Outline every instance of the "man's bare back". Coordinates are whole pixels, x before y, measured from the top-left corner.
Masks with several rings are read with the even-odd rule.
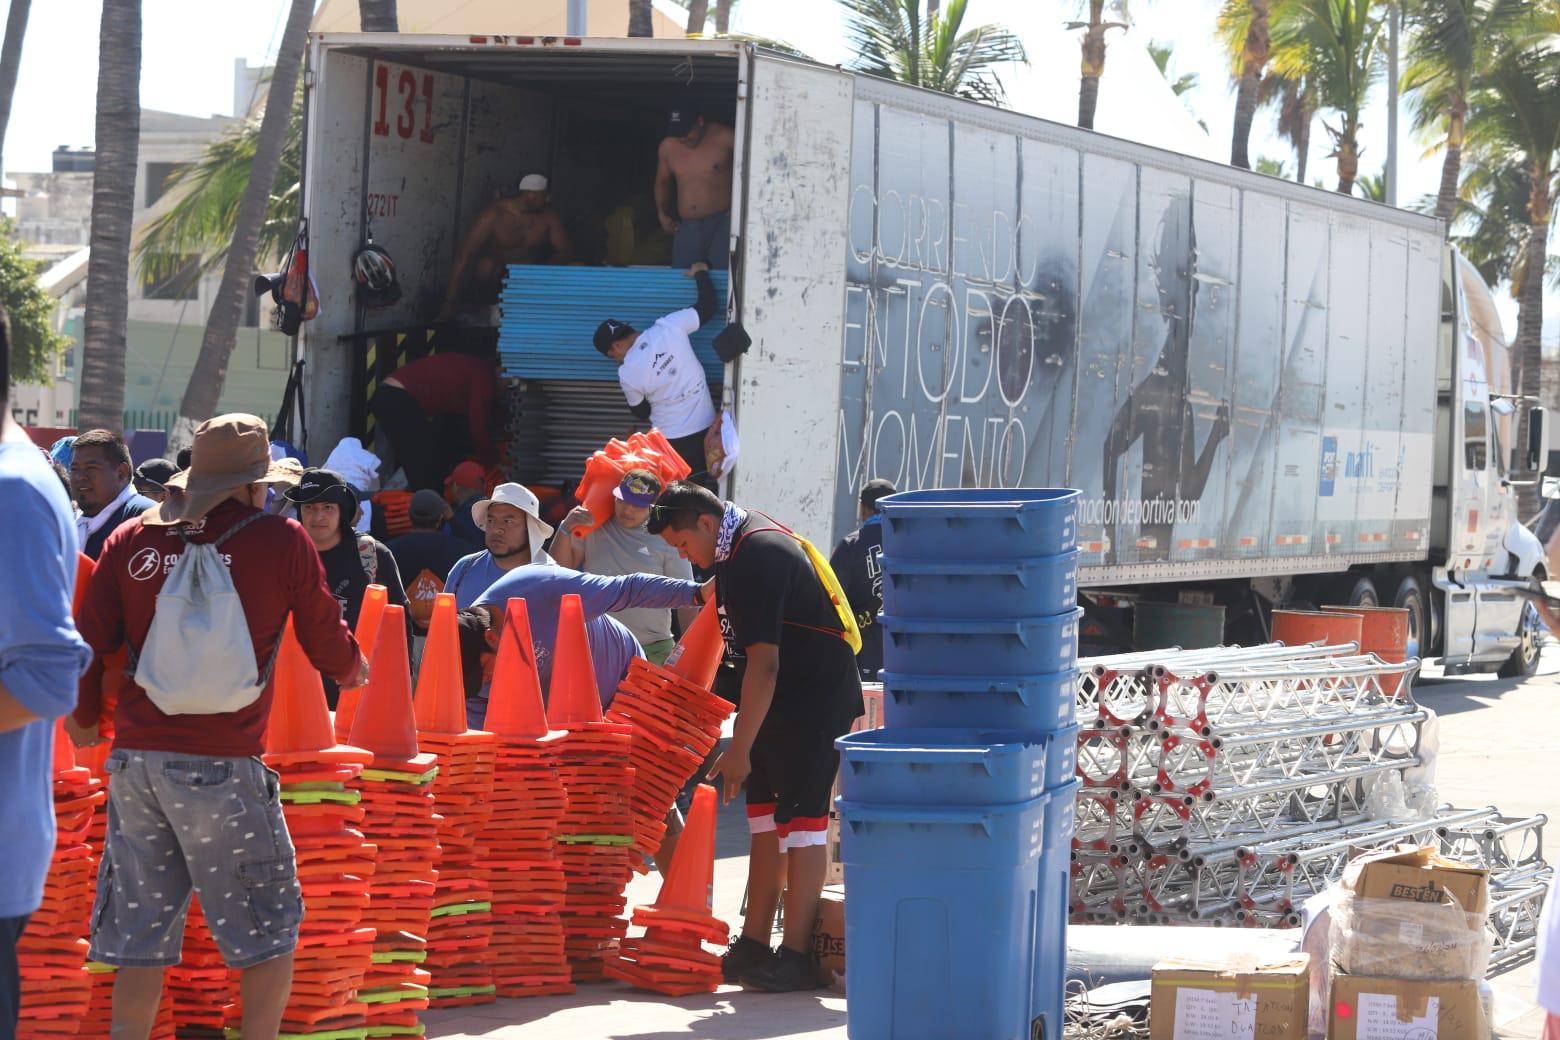
[[[448,318],[462,301],[488,303],[496,298],[507,265],[545,262],[553,264],[568,263],[572,258],[572,247],[560,215],[546,203],[544,193],[524,190],[519,196],[499,199],[488,205],[479,215],[468,232],[455,259],[441,315]]]
[[[660,170],[656,181],[659,190],[668,178],[675,189],[675,209],[668,203],[663,210],[663,217],[672,217],[676,220],[696,220],[728,211],[731,205],[734,140],[733,128],[720,123],[706,122],[698,141],[690,145],[685,138],[668,137],[662,140],[659,149]],[[662,202],[665,194],[658,190],[657,201]]]

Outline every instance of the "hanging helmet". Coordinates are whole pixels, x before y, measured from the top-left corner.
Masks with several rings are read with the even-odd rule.
[[[396,274],[394,263],[387,251],[370,240],[356,254],[353,261],[353,274],[358,287],[359,299],[365,306],[375,308],[391,306],[400,299],[401,291]]]

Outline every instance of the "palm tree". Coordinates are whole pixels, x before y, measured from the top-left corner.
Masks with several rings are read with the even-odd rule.
[[[1323,124],[1333,141],[1338,173],[1337,192],[1348,194],[1357,175],[1360,155],[1359,139],[1362,115],[1373,87],[1384,71],[1382,50],[1384,19],[1373,0],[1287,0],[1274,14],[1273,37],[1279,45],[1271,59],[1276,72],[1289,77],[1305,75],[1313,85],[1320,105],[1337,112],[1337,126]]]
[[[1148,53],[1171,88],[1173,93],[1178,97],[1197,87],[1200,76],[1196,73],[1187,73],[1172,77],[1169,67],[1174,54],[1174,45],[1169,43],[1161,43],[1157,41],[1150,41],[1147,47]]]
[[[1462,165],[1463,177],[1453,219],[1452,240],[1464,257],[1472,263],[1487,284],[1496,285],[1509,282],[1513,297],[1520,297],[1526,274],[1527,243],[1529,235],[1528,207],[1531,191],[1526,169],[1519,165],[1500,165],[1487,162],[1475,152]],[[1433,212],[1438,198],[1427,199],[1426,212]]]
[[[359,0],[360,24],[362,32],[398,32],[397,0]]]
[[[715,16],[716,34],[724,36],[730,34],[730,18],[734,0],[716,0]]]
[[[1310,130],[1317,110],[1316,93],[1308,76],[1290,77],[1270,72],[1263,80],[1260,93],[1260,104],[1276,106],[1276,130],[1290,145],[1296,156],[1295,179],[1297,183],[1306,183],[1310,143]]]
[[[0,45],[0,148],[3,148],[21,57],[23,44],[32,0],[11,0],[3,45]],[[0,154],[0,174],[4,173],[3,154]]]
[[[688,36],[699,36],[703,34],[708,17],[708,0],[687,0],[688,17],[685,31]]]
[[[141,60],[141,0],[103,0],[100,28],[100,53],[95,132],[96,158],[91,212],[90,251],[83,331],[84,348],[78,419],[83,427],[121,428],[123,420],[130,250],[140,124],[139,83]]]
[[[1408,64],[1403,79],[1417,133],[1437,137],[1444,152],[1440,185],[1434,213],[1446,224],[1448,235],[1456,206],[1468,103],[1476,75],[1514,28],[1520,5],[1510,0],[1417,0],[1407,11],[1412,32],[1407,47]]]
[[[653,9],[651,0],[629,0],[629,19],[627,31],[627,36],[632,37],[648,38],[654,36],[653,25]]]
[[[1234,61],[1233,73],[1237,81],[1237,97],[1231,149],[1231,165],[1250,169],[1249,137],[1260,99],[1263,74],[1271,53],[1270,21],[1271,0],[1227,0],[1218,17],[1218,31]]]
[[[1100,78],[1104,73],[1106,55],[1106,32],[1111,29],[1127,29],[1130,24],[1122,13],[1120,21],[1106,21],[1104,15],[1107,0],[1087,0],[1087,20],[1073,21],[1066,24],[1068,30],[1084,30],[1081,46],[1082,55],[1078,123],[1081,128],[1092,129],[1097,106]]]
[[[241,123],[227,135],[209,144],[199,158],[183,167],[168,180],[169,209],[143,225],[134,247],[137,261],[148,278],[167,278],[180,269],[186,256],[200,255],[202,275],[225,263],[238,225],[238,211],[250,178],[261,130],[261,120],[251,119]],[[301,94],[294,96],[285,142],[260,227],[255,259],[262,265],[280,258],[295,236],[299,208],[298,191],[303,111]]]
[[[1560,70],[1560,4],[1549,0],[1535,16],[1532,34],[1500,55],[1479,79],[1470,99],[1466,144],[1482,166],[1515,167],[1524,171],[1527,181],[1525,250],[1518,261],[1523,278],[1514,288],[1520,305],[1514,349],[1514,380],[1523,396],[1538,398],[1541,387],[1541,333],[1543,321],[1543,275],[1556,198],[1560,191]],[[1525,517],[1536,511],[1537,493],[1532,487],[1523,487],[1519,496],[1519,512]],[[1517,443],[1526,443],[1525,420]]]
[[[1287,177],[1284,161],[1268,157],[1258,157],[1253,168],[1256,172],[1270,176],[1281,178]]]
[[[1365,175],[1358,177],[1354,186],[1356,194],[1361,198],[1377,202],[1385,202],[1385,191],[1386,183],[1385,168],[1373,175]]]
[[[1012,31],[992,23],[963,30],[967,0],[950,0],[943,9],[932,3],[923,15],[920,0],[840,0],[846,11],[847,29],[857,56],[850,67],[861,72],[962,97],[1000,105],[1006,97],[994,67],[1002,63],[1028,61],[1023,45]]]
[[[200,422],[214,415],[225,383],[226,370],[235,342],[246,296],[252,284],[253,266],[275,178],[287,142],[291,104],[299,81],[305,41],[314,0],[292,0],[268,88],[266,111],[259,126],[249,177],[236,213],[234,236],[227,255],[222,278],[208,319],[199,353],[182,398],[178,418],[171,433],[170,447],[182,448]]]

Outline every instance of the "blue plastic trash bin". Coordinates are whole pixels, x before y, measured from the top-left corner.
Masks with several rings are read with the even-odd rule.
[[[1039,796],[1047,789],[1047,749],[1053,742],[1047,737],[997,731],[946,729],[874,729],[848,735],[835,741],[841,755],[839,789],[841,797],[852,802],[876,805],[893,804],[917,806],[983,805],[1025,801]]]
[[[1059,615],[999,620],[975,619],[909,618],[885,613],[878,618],[884,634],[884,667],[888,672],[927,675],[1004,675],[1052,673],[1072,670],[1076,664],[1079,609]]]
[[[1053,615],[1070,612],[1076,607],[1078,549],[1056,555],[998,560],[920,560],[883,556],[882,611],[895,616],[961,618],[1016,618]]]
[[[1076,669],[1035,675],[1002,676],[977,673],[974,669],[965,675],[915,675],[886,669],[881,675],[884,691],[884,726],[891,728],[958,728],[967,727],[1040,732],[1072,725],[1076,717],[1078,677]]]
[[[1014,804],[970,807],[884,807],[838,799],[846,891],[847,1033],[854,1040],[1029,1040],[1034,1006],[1035,942],[1039,925],[1039,884],[1046,797]]]
[[[1075,797],[1080,783],[1075,780],[1062,787],[1047,792],[1045,842],[1040,861],[1040,910],[1035,948],[1034,1017],[1044,1023],[1044,1037],[1048,1040],[1062,1037],[1067,942],[1066,933],[1069,915],[1072,843],[1075,826]]]
[[[878,500],[883,518],[883,547],[885,555],[906,559],[941,560],[1010,559],[1019,557],[1050,556],[1071,551],[1076,547],[1077,513],[1080,492],[1069,489],[933,489],[900,493]]]

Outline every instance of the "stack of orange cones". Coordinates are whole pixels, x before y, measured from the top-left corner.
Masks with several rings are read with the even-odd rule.
[[[644,469],[656,474],[664,485],[688,476],[692,470],[657,428],[647,432],[636,432],[625,441],[614,438],[585,461],[585,473],[576,491],[576,496],[591,516],[591,523],[573,528],[574,535],[582,538],[613,516],[612,492],[629,469]]]
[[[363,688],[353,716],[350,743],[371,753],[372,760],[350,787],[361,794],[365,817],[362,830],[378,851],[363,925],[376,930],[369,971],[357,999],[368,1006],[367,1027],[373,1037],[422,1036],[417,1014],[428,1007],[430,975],[424,968],[430,919],[435,903],[439,847],[432,785],[438,771],[436,756],[420,752],[414,718],[403,607],[385,604],[379,623],[368,684]]]
[[[376,848],[367,842],[361,829],[364,813],[358,792],[348,788],[373,757],[365,750],[337,744],[319,673],[304,655],[289,620],[273,667],[275,688],[262,761],[279,774],[283,811],[296,852],[297,870],[305,911],[294,959],[293,983],[282,1021],[283,1034],[299,1037],[338,1037],[365,1028],[367,1007],[356,999],[370,963],[375,932],[363,924]],[[235,1002],[226,1009],[227,1035],[237,1038],[243,1010],[234,985]]]
[[[198,896],[192,896],[187,914],[179,964],[171,967],[165,972],[165,990],[171,994],[175,1026],[181,1040],[203,1040],[223,1037],[226,1006],[237,991],[236,983],[230,990],[228,969],[202,912]]]
[[[354,634],[365,657],[371,663],[375,661],[374,651],[384,609],[388,603],[388,590],[384,585],[371,584],[366,588]],[[362,694],[362,688],[342,688],[339,692],[334,718],[335,735],[339,743],[350,746],[350,736],[356,709]]]
[[[641,988],[673,996],[716,991],[721,982],[721,954],[704,949],[705,942],[723,946],[728,936],[726,923],[712,916],[711,908],[717,807],[715,788],[705,785],[696,787],[687,823],[654,906],[635,908],[631,923],[647,928],[644,935],[623,940],[618,958],[607,963],[606,974]]]
[[[52,790],[57,833],[40,909],[32,915],[18,945],[17,956],[21,985],[21,1012],[16,1036],[42,1038],[74,1036],[90,1004],[91,982],[87,967],[89,915],[95,889],[96,857],[87,840],[95,808],[107,800],[104,785],[85,768],[78,766],[62,721],[55,723]]]
[[[492,892],[488,882],[487,852],[477,841],[490,816],[497,748],[492,734],[468,728],[454,594],[441,593],[436,596],[413,706],[420,750],[437,756],[440,765],[432,786],[436,811],[441,820],[438,831],[439,848],[438,872],[424,968],[431,975],[430,1007],[468,1006],[493,1002],[497,998],[488,951],[493,937]]]
[[[567,965],[561,917],[565,899],[565,877],[555,842],[567,802],[556,759],[559,742],[566,734],[549,731],[534,655],[534,646],[525,600],[509,600],[492,678],[485,724],[496,739],[497,762],[490,814],[478,842],[486,851],[493,910],[493,936],[488,953],[498,996],[509,998],[573,992],[573,986]]]
[[[663,667],[636,657],[618,690],[606,716],[607,720],[633,726],[632,764],[634,768],[632,868],[644,872],[647,860],[661,847],[665,832],[665,820],[679,793],[719,740],[723,721],[735,710],[735,706],[709,692],[724,650],[715,603],[707,603]]]
[[[626,932],[624,891],[632,873],[624,850],[632,844],[632,798],[633,772],[630,760],[633,727],[603,721],[581,602],[576,594],[561,599],[547,716],[550,727],[565,731],[558,750],[559,775],[567,794],[567,807],[556,838],[566,880],[566,896],[563,917],[566,953],[575,982],[601,980],[604,959]]]

